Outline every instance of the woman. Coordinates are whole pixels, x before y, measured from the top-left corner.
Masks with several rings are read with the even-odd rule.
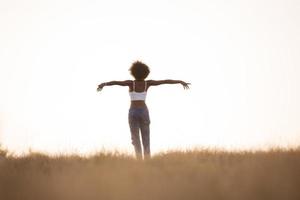
[[[148,75],[149,75],[150,71],[148,66],[140,61],[134,62],[129,70],[134,78],[136,80],[113,81],[102,83],[98,86],[97,91],[101,91],[105,86],[110,86],[114,85],[125,86],[129,87],[129,93],[131,100],[131,104],[128,117],[131,134],[132,143],[135,149],[136,156],[138,159],[142,159],[142,150],[140,138],[140,131],[141,133],[142,142],[143,146],[144,158],[146,159],[150,158],[150,132],[149,128],[150,122],[149,114],[147,106],[145,102],[146,97],[149,87],[164,84],[181,84],[185,89],[189,89],[189,83],[179,80],[145,80]]]

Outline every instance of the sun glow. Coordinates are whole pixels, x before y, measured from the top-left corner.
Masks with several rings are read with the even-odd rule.
[[[1,93],[0,106],[0,143],[13,151],[22,152],[31,149],[50,152],[79,152],[84,153],[105,149],[115,149],[132,152],[127,118],[129,99],[127,88],[117,87],[106,88],[100,93],[96,93],[96,86],[103,81],[131,79],[128,70],[131,63],[136,60],[143,60],[151,69],[149,79],[181,79],[192,83],[190,91],[186,91],[179,85],[167,85],[150,88],[147,101],[151,119],[151,145],[153,152],[177,148],[209,147],[230,148],[265,148],[271,146],[297,146],[300,141],[300,93],[298,88],[300,43],[298,37],[300,30],[299,3],[288,4],[283,1],[259,1],[233,2],[226,4],[222,1],[199,2],[190,0],[186,1],[92,1],[31,1],[8,1],[0,3],[0,24],[2,28],[0,35],[0,89]],[[273,5],[273,9],[268,9],[267,2]]]

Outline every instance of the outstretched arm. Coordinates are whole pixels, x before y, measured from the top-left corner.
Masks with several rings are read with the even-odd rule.
[[[149,80],[148,82],[149,86],[155,86],[163,84],[181,84],[184,88],[185,89],[189,89],[189,87],[190,83],[187,83],[181,80],[174,80],[168,79],[166,80]]]
[[[127,80],[125,81],[111,81],[102,83],[98,85],[97,91],[101,91],[105,86],[111,86],[115,85],[124,86],[129,86],[130,82],[131,81]]]

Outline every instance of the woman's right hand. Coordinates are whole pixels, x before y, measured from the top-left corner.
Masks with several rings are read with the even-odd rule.
[[[183,81],[181,83],[184,89],[189,89],[189,85],[192,83],[187,83]]]

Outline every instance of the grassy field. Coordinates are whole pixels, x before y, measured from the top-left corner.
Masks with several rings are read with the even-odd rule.
[[[212,200],[226,199],[231,200],[280,200],[300,200],[300,149],[288,150],[279,150],[262,151],[252,152],[230,152],[214,150],[198,150],[187,152],[172,152],[155,155],[150,161],[139,161],[129,156],[118,154],[100,153],[87,157],[82,157],[77,155],[69,156],[50,156],[34,153],[21,157],[8,156],[5,151],[0,151],[0,200],[7,200],[116,200]]]

